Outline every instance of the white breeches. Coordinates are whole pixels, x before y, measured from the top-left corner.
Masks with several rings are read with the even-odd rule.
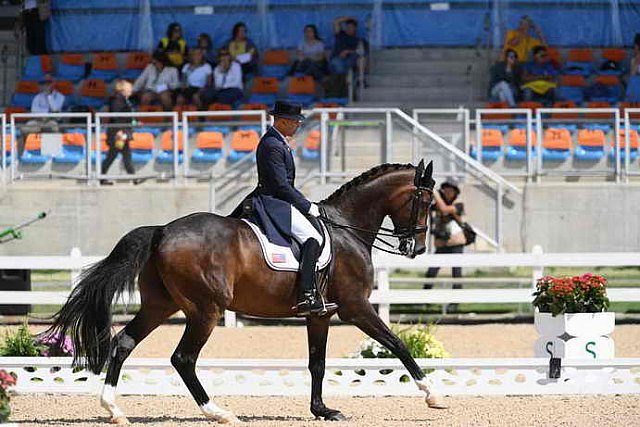
[[[314,238],[320,245],[322,242],[322,238],[318,231],[313,226],[302,213],[293,206],[291,206],[291,229],[293,237],[301,244],[303,244],[310,238]]]

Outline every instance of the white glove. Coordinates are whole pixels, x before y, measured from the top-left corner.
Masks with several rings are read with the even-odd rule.
[[[320,211],[318,205],[314,203],[311,203],[308,213],[310,215],[314,217],[319,217],[320,215]]]

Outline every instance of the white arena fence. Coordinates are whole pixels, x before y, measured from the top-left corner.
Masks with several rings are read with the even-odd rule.
[[[640,394],[640,359],[582,360],[563,360],[560,379],[548,379],[548,359],[418,359],[417,363],[424,369],[436,390],[444,395],[529,395],[552,394]],[[198,375],[207,391],[215,396],[243,395],[260,396],[304,396],[309,394],[311,380],[308,372],[306,359],[291,359],[269,360],[255,359],[239,360],[211,359],[198,361]],[[330,396],[417,396],[421,394],[400,362],[395,359],[345,359],[327,359],[323,391]],[[0,358],[0,368],[18,374],[16,392],[22,393],[98,394],[104,381],[104,373],[98,376],[81,370],[71,369],[71,358],[8,358]],[[125,395],[188,395],[188,391],[167,359],[130,359],[125,362],[118,386],[118,393]]]
[[[539,246],[529,253],[487,253],[451,254],[427,254],[412,259],[376,252],[373,258],[377,286],[369,300],[378,306],[380,316],[388,323],[390,306],[394,304],[438,304],[461,303],[530,303],[536,279],[543,276],[545,267],[585,267],[585,271],[598,267],[619,267],[640,266],[640,253],[633,252],[611,253],[543,253]],[[423,290],[391,289],[392,281],[406,281],[389,277],[395,269],[423,271],[432,266],[447,267],[455,266],[484,268],[501,267],[524,267],[531,268],[531,285],[523,288],[505,288],[475,287],[471,289],[435,289]],[[94,256],[82,256],[77,248],[73,249],[70,256],[0,256],[0,269],[59,270],[71,270],[71,283],[68,291],[0,291],[0,301],[5,304],[61,305],[65,303],[72,287],[82,269],[103,258]],[[640,302],[640,287],[608,288],[608,296],[612,302]],[[139,296],[137,292],[132,295],[125,295],[117,304],[139,303]],[[225,326],[236,326],[235,314],[228,311],[225,315]],[[479,282],[486,283],[486,279]]]

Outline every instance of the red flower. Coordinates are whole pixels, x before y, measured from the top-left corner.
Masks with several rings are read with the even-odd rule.
[[[16,378],[12,375],[8,373],[4,370],[0,370],[0,387],[3,389],[7,389],[7,388],[15,385],[16,383]]]

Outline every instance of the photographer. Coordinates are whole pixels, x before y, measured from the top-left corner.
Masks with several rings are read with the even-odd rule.
[[[461,226],[462,222],[461,218],[464,213],[464,204],[457,199],[460,194],[460,189],[454,184],[450,182],[444,182],[440,187],[439,192],[434,192],[436,209],[434,213],[432,233],[435,239],[435,254],[462,254],[466,242],[464,233]],[[424,277],[431,278],[436,277],[440,269],[439,267],[430,267]],[[452,267],[452,277],[457,278],[462,277],[462,271],[461,267]],[[423,289],[431,289],[433,285],[430,283],[425,283]],[[453,289],[460,289],[462,284],[453,284]]]

